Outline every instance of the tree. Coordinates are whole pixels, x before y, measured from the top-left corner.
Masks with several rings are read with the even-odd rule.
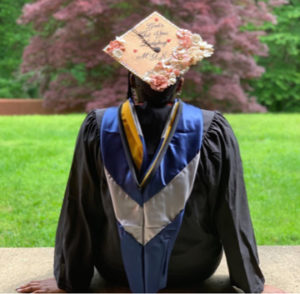
[[[30,28],[20,27],[16,22],[17,18],[20,16],[23,5],[29,1],[27,0],[20,0],[13,4],[10,0],[1,0],[0,5],[0,78],[0,98],[19,98],[19,96],[29,96],[33,94],[32,89],[24,87],[26,82],[21,77],[18,70],[21,63],[22,55],[25,46],[28,45],[29,39],[32,33]]]
[[[258,97],[258,101],[267,107],[270,111],[300,111],[300,27],[300,2],[296,0],[290,0],[288,4],[274,10],[277,17],[278,23],[276,26],[271,23],[266,23],[262,28],[269,33],[265,36],[261,36],[261,41],[267,44],[270,50],[268,58],[258,58],[258,63],[266,68],[266,71],[259,80],[250,83],[254,89],[253,94]]]
[[[248,23],[261,26],[266,20],[275,23],[275,18],[270,12],[270,7],[264,2],[249,0],[189,0],[185,1],[151,0],[146,7],[143,1],[97,0],[38,0],[33,3],[25,5],[22,16],[18,22],[25,24],[31,23],[38,34],[33,37],[23,56],[22,72],[35,72],[40,84],[40,90],[45,99],[45,105],[59,111],[67,108],[88,109],[111,105],[124,98],[127,85],[127,71],[102,52],[102,48],[117,35],[121,34],[156,9],[180,26],[195,32],[200,33],[203,38],[215,46],[215,54],[208,60],[195,67],[186,74],[186,81],[184,97],[188,97],[193,103],[208,108],[215,108],[228,111],[264,111],[265,108],[257,104],[254,97],[248,97],[246,93],[249,89],[249,81],[260,76],[264,69],[256,64],[253,55],[262,56],[267,56],[267,46],[259,41],[258,37],[264,33],[260,31],[240,31],[240,27]]]

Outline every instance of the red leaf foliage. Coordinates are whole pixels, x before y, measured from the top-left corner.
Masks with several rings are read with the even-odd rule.
[[[185,1],[175,0],[150,0],[147,5],[142,1],[135,0],[128,2],[117,0],[38,0],[24,6],[22,15],[18,21],[21,24],[31,23],[37,32],[24,52],[22,68],[23,72],[33,71],[40,81],[42,94],[45,100],[45,105],[58,111],[72,108],[89,110],[96,107],[105,107],[116,104],[125,98],[127,89],[127,72],[102,51],[103,47],[117,35],[121,34],[140,20],[156,9],[168,17],[179,26],[201,34],[203,39],[214,45],[215,53],[209,60],[194,67],[185,75],[185,97],[190,98],[193,103],[205,108],[236,112],[240,111],[245,112],[265,111],[265,108],[257,104],[254,97],[250,97],[246,94],[249,89],[248,81],[261,75],[264,69],[256,64],[253,55],[266,56],[268,52],[268,48],[260,42],[258,37],[264,33],[260,31],[245,31],[240,28],[248,23],[259,25],[266,21],[275,23],[276,19],[271,13],[272,5],[277,6],[282,4],[285,0],[272,0],[268,6],[265,2],[249,0],[190,0]]]

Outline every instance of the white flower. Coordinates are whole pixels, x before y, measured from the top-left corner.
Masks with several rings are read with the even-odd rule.
[[[203,56],[205,57],[209,57],[214,53],[211,51],[204,51]]]
[[[193,45],[196,45],[200,42],[202,42],[202,39],[200,35],[198,34],[193,34],[191,38],[191,39],[193,43]]]
[[[144,75],[143,79],[146,83],[150,83],[152,80],[152,78],[150,76],[150,72],[148,72]]]
[[[187,68],[185,68],[180,71],[180,75],[184,75],[189,69],[189,67]]]
[[[181,60],[177,59],[178,58],[174,58],[171,60],[171,64],[172,68],[176,68],[181,67],[182,63]]]
[[[117,35],[116,40],[124,45],[125,41],[124,39],[118,36]]]
[[[200,45],[200,47],[208,48],[212,49],[213,47],[213,45],[207,43],[206,41],[202,41],[199,45]]]
[[[172,59],[170,56],[168,59],[164,59],[162,60],[166,67],[169,67],[171,65],[171,61]]]
[[[123,51],[122,50],[117,48],[118,49],[114,49],[112,52],[112,54],[115,58],[120,59],[122,57],[123,53]]]
[[[203,56],[206,57],[210,57],[213,53],[214,52],[213,45],[206,43],[208,42],[203,41],[203,43],[202,41],[199,47],[201,48],[199,49],[203,51]]]
[[[176,77],[175,73],[171,73],[169,77],[168,84],[171,85],[175,84],[176,82]]]
[[[192,64],[194,65],[199,61],[201,61],[204,57],[204,51],[199,49],[199,47],[193,46],[195,47],[191,47],[188,51],[188,54],[191,55],[192,59]]]
[[[178,38],[183,38],[185,36],[190,36],[192,35],[191,31],[190,31],[186,29],[179,29],[176,34]]]

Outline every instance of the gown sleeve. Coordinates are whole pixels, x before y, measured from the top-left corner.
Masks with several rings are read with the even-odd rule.
[[[211,209],[212,218],[215,225],[216,232],[221,240],[225,253],[230,276],[231,284],[241,289],[245,292],[262,293],[264,286],[264,277],[260,269],[257,248],[248,205],[243,173],[242,163],[238,143],[236,138],[230,125],[220,112],[216,112],[209,128],[203,139],[203,153],[201,156],[204,161],[202,165],[206,168],[209,180]]]
[[[82,124],[78,135],[66,189],[57,229],[56,234],[54,261],[54,275],[56,279],[58,287],[68,292],[88,292],[89,287],[94,270],[92,241],[97,230],[99,229],[92,218],[101,214],[101,210],[99,198],[100,186],[99,176],[101,163],[99,145],[99,129],[97,125],[94,111],[92,111],[86,117]]]

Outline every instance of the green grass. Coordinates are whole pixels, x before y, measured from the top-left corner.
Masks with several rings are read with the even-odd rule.
[[[28,116],[20,116],[0,117],[0,247],[37,246],[53,246],[56,226],[72,158],[76,137],[81,123],[85,115],[81,114],[72,115]],[[300,244],[300,154],[300,114],[232,114],[226,116],[232,126],[239,141],[242,158],[251,213],[257,240],[259,244]]]
[[[70,115],[58,116],[52,115],[50,116],[20,116],[0,117],[0,246],[53,246],[56,226],[67,179],[77,134],[80,124],[84,117],[83,115]]]
[[[300,244],[300,126],[300,114],[255,114],[241,115],[226,115],[232,126],[239,141],[242,158],[251,214],[253,221],[257,240],[259,244]]]

